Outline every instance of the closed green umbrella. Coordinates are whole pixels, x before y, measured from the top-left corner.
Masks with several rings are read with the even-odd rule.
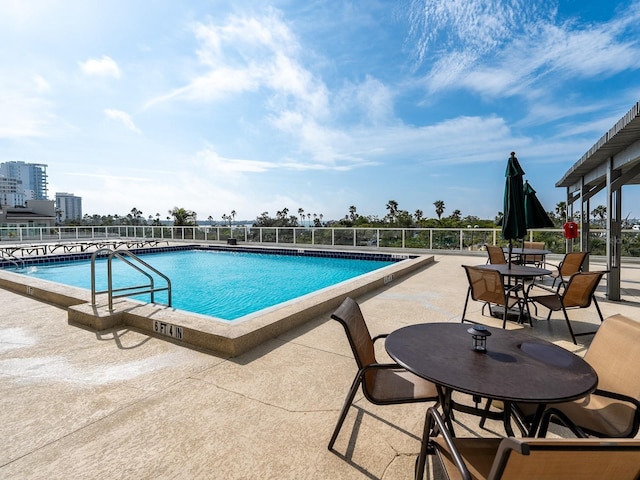
[[[555,226],[550,218],[536,195],[536,192],[527,181],[525,181],[524,188],[524,210],[526,227],[531,229],[551,227]]]
[[[511,266],[511,259],[512,241],[524,238],[527,232],[527,228],[525,215],[523,179],[524,172],[515,156],[515,152],[511,152],[511,156],[508,161],[505,175],[506,179],[504,197],[504,214],[502,222],[502,235],[505,240],[509,240],[509,253],[508,257],[509,269]]]

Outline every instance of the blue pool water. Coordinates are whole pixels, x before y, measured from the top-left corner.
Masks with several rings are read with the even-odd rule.
[[[139,256],[147,263],[170,278],[172,286],[172,304],[174,308],[228,320],[232,320],[327,287],[389,265],[392,261],[355,260],[322,257],[275,255],[218,251],[189,250]],[[87,289],[91,289],[90,261],[77,261],[68,263],[32,266],[22,273],[46,280]],[[113,288],[146,284],[146,277],[114,258],[113,263]],[[99,258],[96,262],[96,288],[99,292],[107,288],[107,261]],[[166,293],[156,293],[156,303],[167,303]],[[164,286],[165,282],[159,279],[155,281],[156,287]],[[135,297],[149,302],[149,295]]]

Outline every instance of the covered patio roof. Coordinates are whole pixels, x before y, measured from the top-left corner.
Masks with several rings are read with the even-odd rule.
[[[567,189],[567,210],[573,215],[573,204],[579,199],[581,203],[581,211],[588,214],[581,216],[581,229],[580,246],[582,250],[589,250],[589,199],[606,187],[607,195],[606,213],[607,231],[607,268],[609,272],[607,280],[607,297],[612,300],[620,300],[620,252],[622,219],[622,185],[640,184],[640,102],[638,102],[575,163],[556,184],[556,187],[563,187]]]

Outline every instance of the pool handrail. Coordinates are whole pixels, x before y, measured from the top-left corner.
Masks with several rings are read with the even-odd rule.
[[[108,297],[108,306],[109,312],[113,312],[113,299],[149,293],[151,303],[155,303],[155,292],[167,291],[167,306],[171,307],[172,302],[171,287],[171,282],[169,278],[152,266],[147,263],[131,252],[127,250],[116,251],[106,247],[95,250],[91,257],[91,300],[92,306],[96,307],[96,295],[107,293]],[[145,276],[149,279],[149,284],[124,287],[115,289],[113,288],[112,267],[112,261],[114,257],[119,259]],[[96,291],[95,270],[95,262],[98,256],[107,254],[107,279],[108,285],[107,290],[101,291]],[[154,285],[154,279],[152,275],[136,264],[132,262],[135,261],[147,269],[151,271],[166,281],[167,287],[156,288]],[[114,292],[123,292],[125,293],[114,294]],[[130,257],[133,261],[129,260]]]

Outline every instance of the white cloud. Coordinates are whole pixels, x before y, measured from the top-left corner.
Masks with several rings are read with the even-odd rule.
[[[138,127],[134,123],[130,115],[124,111],[112,109],[105,109],[104,112],[106,116],[110,119],[120,122],[128,129],[136,133],[140,134],[142,133]]]
[[[300,49],[296,39],[277,12],[272,10],[260,17],[230,16],[225,24],[196,23],[193,28],[194,34],[200,42],[197,57],[204,71],[192,78],[187,84],[154,99],[147,103],[147,108],[163,101],[185,99],[192,101],[209,102],[228,98],[228,94],[238,94],[263,90],[270,96],[265,106],[275,113],[293,108],[308,115],[322,116],[328,113],[328,93],[325,85],[301,64],[297,57]]]
[[[35,75],[33,78],[34,84],[35,84],[36,92],[41,94],[46,93],[48,93],[51,89],[51,88],[48,82],[43,77],[39,75]]]
[[[544,90],[540,83],[547,79],[557,82],[558,78],[610,76],[620,71],[639,68],[634,60],[640,55],[640,49],[628,30],[634,28],[640,18],[640,8],[630,8],[624,16],[604,23],[580,25],[570,21],[560,24],[555,23],[555,5],[551,2],[529,2],[498,0],[482,1],[455,0],[443,3],[435,0],[415,1],[411,17],[418,65],[429,69],[425,77],[427,89],[432,93],[447,89],[467,88],[490,97],[522,95],[532,98],[540,96]],[[440,51],[427,53],[434,44],[441,47]]]
[[[539,19],[551,18],[555,11],[554,1],[546,0],[532,2],[525,0],[449,0],[445,2],[438,0],[414,0],[410,8],[411,35],[416,38],[415,49],[418,65],[428,58],[429,51],[436,45],[440,48],[444,47],[446,54],[465,52],[465,56],[477,58],[500,47],[511,40],[513,36],[527,28],[532,18]]]
[[[244,159],[230,158],[226,158],[220,155],[211,148],[207,148],[195,154],[195,162],[197,166],[204,166],[207,170],[215,175],[221,174],[226,176],[245,172],[258,173],[267,171],[278,166],[269,162]]]
[[[108,56],[104,55],[99,59],[92,58],[83,62],[79,62],[81,70],[85,75],[92,76],[112,77],[117,79],[121,77],[120,69],[117,63],[111,58]]]

